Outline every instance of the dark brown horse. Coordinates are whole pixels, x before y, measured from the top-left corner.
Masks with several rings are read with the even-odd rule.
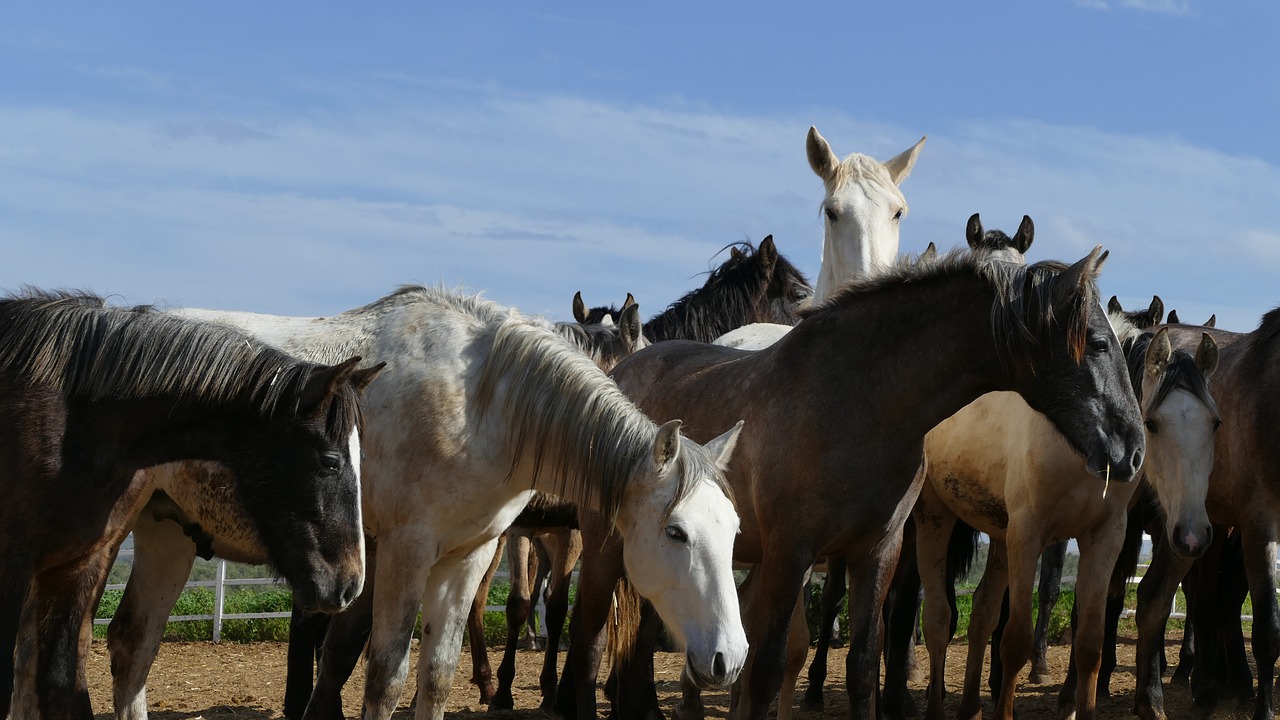
[[[1257,689],[1254,707],[1255,719],[1272,718],[1275,663],[1280,651],[1280,610],[1277,606],[1274,544],[1280,536],[1280,446],[1275,429],[1280,426],[1280,308],[1267,313],[1253,332],[1245,334],[1197,326],[1169,325],[1175,346],[1187,347],[1207,331],[1217,342],[1220,349],[1218,369],[1211,386],[1223,422],[1215,443],[1215,462],[1206,506],[1218,536],[1228,527],[1238,534],[1253,607],[1252,647],[1257,673]],[[1136,713],[1142,718],[1164,718],[1160,676],[1163,639],[1171,600],[1177,585],[1190,568],[1193,560],[1157,552],[1138,590],[1138,639]],[[1212,617],[1194,617],[1197,648],[1217,648]],[[1216,581],[1200,583],[1195,605],[1210,614],[1218,607]],[[1217,567],[1202,567],[1202,576],[1217,577]],[[1212,700],[1198,693],[1197,702],[1203,704]],[[1200,562],[1212,561],[1216,554],[1209,553]]]
[[[365,577],[359,481],[358,393],[381,369],[355,371],[356,358],[332,367],[303,363],[232,330],[174,318],[147,310],[111,308],[91,295],[29,291],[0,301],[0,466],[5,474],[5,502],[0,504],[0,717],[9,712],[14,680],[16,635],[21,621],[30,637],[20,668],[35,684],[13,716],[92,717],[82,662],[88,615],[100,596],[112,560],[149,488],[138,469],[182,459],[215,460],[235,470],[236,483],[207,494],[210,502],[240,504],[277,566],[309,608],[333,612],[345,607],[359,594]]]
[[[732,417],[750,420],[729,472],[743,526],[735,546],[735,559],[757,564],[759,594],[744,622],[751,645],[738,710],[742,718],[763,718],[781,685],[787,629],[806,572],[819,556],[840,555],[847,559],[852,582],[848,696],[853,717],[875,718],[881,636],[880,611],[900,547],[902,526],[920,489],[924,436],[931,428],[981,394],[998,389],[1015,390],[1051,418],[1096,474],[1111,468],[1112,480],[1131,480],[1143,458],[1142,426],[1118,344],[1097,299],[1095,278],[1106,256],[1098,249],[1073,266],[1045,262],[1030,267],[969,253],[952,253],[932,263],[905,264],[874,279],[856,283],[816,310],[774,345],[754,353],[684,342],[660,343],[629,357],[613,371],[620,386],[652,417],[681,415],[695,438]],[[622,574],[613,550],[596,555],[591,579],[584,561],[574,631],[574,647],[598,645],[614,581]],[[587,652],[575,660],[579,720],[595,717],[594,668]],[[603,538],[590,536],[584,521],[584,547],[599,547]]]

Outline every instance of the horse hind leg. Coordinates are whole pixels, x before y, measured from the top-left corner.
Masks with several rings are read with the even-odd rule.
[[[808,687],[804,695],[802,707],[806,710],[818,711],[823,709],[825,683],[828,672],[827,662],[829,650],[836,638],[835,626],[840,606],[846,596],[846,563],[843,557],[830,556],[826,558],[827,570],[821,597],[821,620],[819,625],[817,642],[808,674]]]
[[[505,546],[506,536],[499,536],[498,545],[490,565],[473,598],[467,621],[469,645],[472,662],[472,683],[478,687],[480,703],[487,706],[491,703],[495,695],[492,671],[489,663],[485,632],[484,621],[490,586],[500,564]]]
[[[515,665],[517,649],[530,613],[531,601],[529,582],[529,565],[531,550],[531,537],[527,532],[513,528],[509,533],[507,545],[510,586],[506,607],[507,635],[503,658],[498,669],[498,687],[489,705],[490,710],[514,709],[512,689],[516,671]]]
[[[568,601],[573,569],[582,553],[582,535],[577,529],[567,529],[554,541],[555,552],[550,553],[554,558],[549,597],[546,604],[546,647],[544,651],[544,661],[539,683],[542,694],[541,710],[550,712],[556,703],[558,658],[560,642],[568,612]]]

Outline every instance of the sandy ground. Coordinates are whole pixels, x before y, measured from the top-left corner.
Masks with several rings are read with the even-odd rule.
[[[156,720],[201,717],[222,720],[252,720],[281,717],[285,672],[285,645],[277,643],[165,643],[148,682],[149,715]],[[1065,673],[1069,647],[1057,646],[1049,648],[1055,681],[1040,685],[1027,685],[1024,674],[1016,707],[1019,720],[1055,717],[1057,693]],[[1133,640],[1124,639],[1120,648],[1120,666],[1112,682],[1113,697],[1100,702],[1101,718],[1130,718],[1133,686]],[[541,659],[535,653],[520,651],[515,696],[517,711],[501,714],[505,718],[541,718],[536,678]],[[111,717],[110,674],[104,640],[94,642],[88,668],[95,710],[99,718]],[[820,713],[796,711],[798,720],[848,717],[843,688],[844,650],[832,650],[825,711]],[[470,658],[465,650],[449,701],[448,717],[464,718],[486,713],[474,686],[469,684]],[[668,712],[676,701],[682,656],[663,653],[657,657],[659,691]],[[952,644],[948,662],[948,715],[953,717],[962,680],[964,644]],[[1166,709],[1172,719],[1191,716],[1189,690],[1179,687],[1165,687]],[[359,668],[344,694],[347,717],[358,717],[363,668]],[[709,717],[726,717],[728,697],[724,691],[705,694]],[[409,707],[414,678],[411,672],[409,686],[396,717],[412,717]],[[923,709],[924,682],[911,683],[918,706]],[[1170,637],[1169,657],[1176,658],[1176,638]],[[917,649],[922,663],[928,663],[923,646]],[[602,715],[609,707],[600,692]],[[499,654],[491,649],[491,662],[496,666]],[[983,695],[988,715],[991,711],[990,698]],[[803,673],[797,697],[806,686]],[[1233,715],[1224,711],[1217,714],[1226,717]]]

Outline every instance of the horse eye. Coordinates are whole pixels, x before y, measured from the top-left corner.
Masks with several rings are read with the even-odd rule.
[[[334,452],[329,452],[321,454],[320,461],[322,466],[328,469],[338,469],[341,465],[342,461],[341,454]]]
[[[1148,432],[1152,434],[1156,434],[1158,430],[1158,426],[1156,422],[1152,420],[1146,420],[1144,424]]]
[[[893,217],[894,222],[895,221],[899,221],[901,218],[903,214],[903,210],[899,208]]]
[[[680,543],[688,543],[688,536],[682,529],[676,526],[668,526],[666,529],[666,536],[671,540]]]
[[[834,210],[830,208],[824,208],[824,213],[828,221],[833,223],[837,220],[837,216]]]
[[[1089,348],[1091,351],[1100,353],[1109,350],[1109,343],[1105,340],[1096,340],[1089,343]]]
[[[1221,426],[1222,422],[1218,419],[1214,419],[1212,426],[1212,430],[1216,433]]]

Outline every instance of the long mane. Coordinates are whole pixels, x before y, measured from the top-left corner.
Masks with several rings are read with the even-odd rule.
[[[50,387],[68,397],[98,401],[172,397],[191,403],[222,404],[237,403],[265,417],[297,414],[297,397],[318,365],[303,362],[231,328],[187,320],[146,307],[124,308],[108,306],[102,298],[83,292],[28,289],[0,300],[0,373],[24,383]],[[333,409],[346,428],[354,426],[358,410],[354,399]],[[334,400],[342,403],[340,392]]]
[[[651,456],[657,427],[585,356],[544,323],[512,311],[502,312],[493,307],[476,307],[477,315],[497,320],[490,349],[482,366],[475,394],[476,409],[482,413],[506,413],[513,472],[531,449],[533,483],[546,476],[554,479],[547,491],[576,502],[601,508],[611,522],[615,519],[630,480]],[[732,497],[723,476],[703,453],[690,453],[683,444],[673,506],[693,491],[692,478],[714,477],[726,495]]]
[[[991,328],[999,346],[1001,362],[1034,365],[1040,342],[1054,325],[1061,323],[1067,332],[1068,351],[1077,363],[1082,359],[1086,343],[1089,308],[1098,301],[1095,282],[1087,282],[1083,292],[1077,293],[1065,318],[1056,318],[1053,309],[1053,299],[1058,277],[1069,265],[1055,261],[1042,261],[1029,266],[958,247],[932,261],[919,261],[915,256],[902,256],[895,264],[873,276],[848,282],[820,305],[801,311],[802,317],[808,318],[867,301],[878,294],[913,284],[934,283],[961,276],[974,276],[988,283],[996,295],[991,310]]]
[[[760,256],[752,243],[746,241],[727,247],[738,249],[728,260],[710,272],[703,286],[687,293],[643,325],[644,336],[651,342],[674,339],[708,342],[748,322],[768,317],[765,294],[769,281],[762,273]],[[809,282],[799,270],[779,253],[772,273],[809,287]],[[798,315],[788,318],[771,318],[770,321],[789,320],[789,325],[799,321]]]

